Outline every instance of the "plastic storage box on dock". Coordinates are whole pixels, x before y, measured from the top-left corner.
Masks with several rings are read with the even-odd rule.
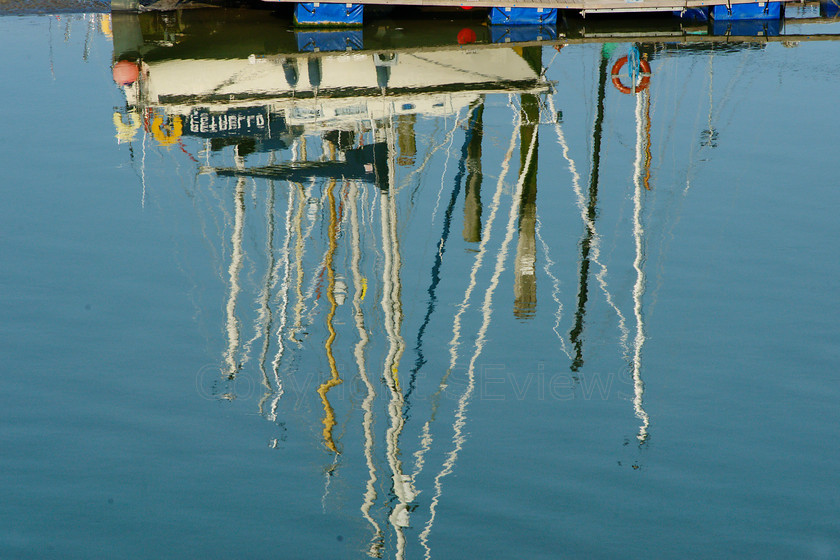
[[[299,52],[327,52],[361,50],[363,47],[363,37],[361,29],[352,29],[348,30],[328,31],[299,31],[295,33]]]
[[[555,25],[557,21],[557,10],[553,8],[532,8],[510,7],[504,7],[502,8],[492,8],[490,12],[490,21],[491,25]]]
[[[765,2],[763,3],[733,4],[729,6],[725,5],[716,5],[712,7],[711,12],[712,19],[720,21],[729,20],[777,20],[781,18],[781,2]]]
[[[556,27],[552,26],[534,25],[490,25],[491,41],[494,43],[510,43],[555,40],[557,37]]]
[[[307,3],[297,3],[295,7],[294,20],[296,25],[327,26],[358,26],[363,24],[363,4],[305,2]]]

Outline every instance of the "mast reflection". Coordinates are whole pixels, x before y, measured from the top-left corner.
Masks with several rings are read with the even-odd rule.
[[[597,106],[592,135],[592,159],[589,186],[584,219],[586,227],[580,245],[581,256],[579,268],[579,282],[574,326],[568,335],[574,348],[575,356],[571,366],[572,371],[577,371],[584,365],[583,352],[583,332],[587,301],[589,296],[588,283],[589,278],[590,256],[594,241],[597,237],[595,226],[597,211],[601,148],[605,110],[605,103],[608,59],[603,49],[599,60],[598,75]]]
[[[552,177],[552,187],[569,189],[584,227],[578,244],[542,235],[537,198],[541,170],[553,169],[551,146],[539,143],[543,109],[556,116],[555,93],[545,76],[542,47],[529,45],[459,47],[389,44],[366,49],[361,36],[338,34],[348,53],[322,49],[328,38],[307,31],[298,44],[267,47],[257,32],[250,35],[247,50],[227,36],[212,46],[189,32],[165,48],[158,39],[133,43],[139,80],[122,85],[127,107],[116,124],[120,143],[137,141],[129,130],[138,114],[137,133],[164,153],[189,156],[197,143],[204,147],[195,173],[211,182],[225,208],[225,296],[220,372],[229,382],[258,369],[263,388],[256,409],[271,423],[298,414],[311,426],[327,477],[323,504],[342,464],[358,460],[364,474],[358,485],[359,515],[367,531],[362,548],[370,557],[410,557],[413,545],[431,557],[432,536],[447,478],[454,471],[467,440],[470,407],[480,378],[482,357],[491,348],[493,320],[540,325],[537,309],[551,298],[558,306],[551,320],[568,361],[556,362],[576,372],[584,372],[584,334],[593,299],[589,283],[593,276],[618,319],[620,356],[633,372],[633,414],[641,423],[637,439],[646,442],[651,421],[644,407],[643,373],[645,270],[644,197],[654,187],[650,91],[638,93],[632,229],[634,245],[632,300],[635,335],[632,341],[620,301],[608,288],[597,226],[611,52],[604,50],[598,60],[597,101],[591,123],[590,166],[587,191],[557,119],[550,121],[572,180]],[[577,254],[569,267],[577,293],[564,293],[561,278],[566,271],[547,252],[561,253],[564,244]],[[433,210],[420,199],[423,181],[440,190]],[[563,299],[577,306],[574,314],[561,328]],[[513,312],[493,314],[500,294]],[[134,30],[155,27],[141,15]],[[542,269],[551,282],[537,282]],[[456,385],[453,371],[465,372]]]
[[[535,95],[521,95],[522,122],[520,135],[521,139],[520,147],[521,169],[520,174],[523,178],[522,198],[520,202],[518,237],[515,260],[514,303],[514,315],[521,320],[532,318],[536,310],[537,302],[536,275],[536,207],[538,152],[539,139],[536,133],[539,122],[539,101]],[[532,157],[527,157],[533,151]]]

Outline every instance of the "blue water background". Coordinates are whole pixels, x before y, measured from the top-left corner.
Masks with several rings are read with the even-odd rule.
[[[412,474],[426,428],[432,439],[416,478],[409,527],[397,528],[389,519],[397,504],[388,453],[392,396],[382,379],[391,345],[384,327],[380,192],[367,185],[363,242],[368,372],[377,392],[372,411],[377,494],[371,509],[385,558],[397,555],[404,535],[406,557],[581,558],[831,558],[840,555],[839,345],[840,287],[837,90],[840,86],[835,41],[698,51],[665,48],[653,62],[651,89],[651,189],[643,194],[644,293],[639,317],[632,297],[639,277],[634,228],[637,99],[606,86],[597,219],[600,261],[590,263],[582,367],[572,372],[570,336],[579,302],[581,247],[587,229],[558,133],[567,144],[584,196],[589,186],[601,45],[587,44],[543,51],[560,124],[545,105],[540,113],[537,191],[537,308],[530,320],[513,315],[515,235],[508,246],[496,288],[491,288],[516,187],[521,155],[516,147],[470,307],[463,315],[458,359],[440,399],[433,397],[450,365],[453,324],[475,263],[477,244],[462,239],[463,187],[457,200],[428,325],[417,339],[429,309],[431,276],[459,167],[467,111],[444,117],[417,117],[418,164],[428,155],[428,166],[395,195],[400,249],[403,353],[398,370],[403,395],[420,348],[425,359],[398,438],[398,458]],[[308,300],[313,313],[305,337],[283,357],[284,392],[274,421],[260,411],[259,338],[236,381],[224,379],[235,179],[198,174],[200,141],[166,148],[140,137],[130,145],[117,143],[111,114],[126,102],[111,78],[112,42],[85,18],[0,17],[2,51],[0,265],[0,558],[362,558],[376,533],[362,511],[368,479],[362,405],[366,392],[357,370],[348,224],[344,224],[335,263],[349,286],[347,300],[336,310],[334,352],[345,383],[333,390],[340,455],[325,448],[318,384],[329,378],[327,296]],[[268,261],[267,216],[276,217],[275,252],[282,246],[290,187],[278,180],[271,212],[267,180],[248,180],[239,307],[242,344],[252,338]],[[484,100],[484,223],[511,137],[517,146],[518,97],[495,93]],[[328,245],[326,192],[321,184],[309,211],[314,227],[304,260],[308,286]],[[642,317],[643,418],[635,407],[631,365]],[[482,305],[489,292],[490,318],[481,350]],[[231,165],[231,150],[216,156]]]

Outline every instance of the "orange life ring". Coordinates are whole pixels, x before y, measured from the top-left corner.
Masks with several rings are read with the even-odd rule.
[[[622,93],[629,94],[645,90],[649,87],[651,71],[648,61],[641,59],[639,62],[641,78],[640,83],[633,88],[628,87],[623,84],[619,75],[622,67],[628,62],[628,56],[623,56],[616,61],[611,70],[612,80],[613,85]]]

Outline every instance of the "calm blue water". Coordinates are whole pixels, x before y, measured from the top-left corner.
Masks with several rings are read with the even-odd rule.
[[[838,192],[837,42],[630,44],[593,42],[522,49],[459,47],[444,35],[395,48],[396,57],[359,52],[298,55],[296,37],[276,21],[278,44],[271,47],[254,31],[253,44],[231,50],[224,32],[205,42],[217,17],[187,15],[110,21],[103,15],[1,17],[3,63],[0,235],[0,321],[3,385],[0,395],[0,558],[682,558],[840,558],[840,382]],[[626,95],[612,84],[611,67],[628,53],[650,62],[650,86]],[[111,76],[119,59],[140,60],[139,79],[121,88]],[[836,23],[815,30],[835,34]]]

